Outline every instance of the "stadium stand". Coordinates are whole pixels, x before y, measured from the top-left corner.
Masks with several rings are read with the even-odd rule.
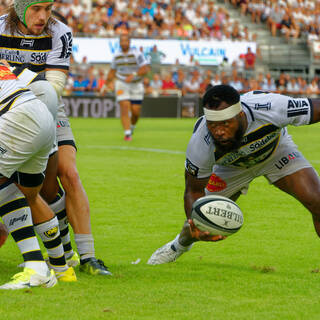
[[[63,16],[72,28],[75,37],[116,37],[123,33],[130,33],[134,38],[157,39],[208,40],[229,41],[252,41],[257,43],[256,53],[241,52],[238,59],[230,64],[226,58],[219,66],[207,66],[197,61],[191,55],[189,63],[170,65],[161,64],[160,69],[153,72],[144,80],[147,96],[172,95],[202,94],[207,84],[230,83],[243,92],[254,88],[293,94],[304,94],[308,92],[316,95],[319,91],[320,57],[320,45],[316,45],[320,32],[320,2],[309,0],[283,0],[279,1],[269,0],[218,0],[214,1],[204,0],[182,0],[178,1],[168,0],[135,1],[131,0],[96,0],[92,1],[80,0],[56,0],[54,9]],[[104,85],[108,65],[100,64],[89,65],[85,60],[79,62],[73,61],[67,86],[65,91],[65,95],[98,95]],[[10,2],[9,0],[0,0],[0,11],[4,12]]]

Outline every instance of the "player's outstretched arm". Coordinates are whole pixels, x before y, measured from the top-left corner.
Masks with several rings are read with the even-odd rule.
[[[3,244],[4,246],[4,242],[5,243],[8,236],[8,231],[6,227],[1,222],[0,225],[0,246],[1,248]]]
[[[313,113],[312,118],[310,123],[315,123],[320,122],[320,99],[311,99],[313,107]]]

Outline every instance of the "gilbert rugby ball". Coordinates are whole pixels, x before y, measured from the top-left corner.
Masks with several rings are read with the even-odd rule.
[[[237,204],[233,201],[225,197],[216,195],[208,195],[198,199],[194,202],[192,207],[191,218],[198,229],[202,231],[208,231],[212,235],[216,235],[229,236],[235,233],[240,229],[243,224],[243,215],[241,210]]]

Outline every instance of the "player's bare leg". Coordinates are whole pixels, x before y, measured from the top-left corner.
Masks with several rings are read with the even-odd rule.
[[[130,101],[128,100],[122,100],[124,101],[119,101],[120,109],[120,113],[121,121],[124,131],[125,137],[123,138],[127,141],[130,141],[131,139],[131,131],[130,124],[131,126],[131,121],[129,113],[131,105]]]
[[[88,198],[80,179],[76,166],[76,151],[74,147],[70,145],[63,145],[59,147],[59,156],[58,175],[62,185],[66,193],[66,204],[67,216],[74,232],[75,240],[80,257],[80,270],[87,272],[91,274],[112,275],[105,266],[102,261],[95,258],[94,241],[91,231],[90,211]]]
[[[69,266],[76,266],[79,262],[79,258],[76,252],[73,251],[71,243],[65,205],[65,196],[63,191],[60,187],[57,179],[58,171],[58,152],[56,152],[50,156],[47,165],[45,178],[41,189],[40,194],[43,198],[49,205],[51,209],[58,218],[60,233],[66,259]],[[44,254],[45,259],[47,259],[47,254]]]
[[[318,176],[316,172],[313,168],[305,168],[283,178],[282,178],[273,184],[283,191],[291,195],[301,202],[310,212],[312,214],[315,230],[320,238],[320,181]]]
[[[130,129],[131,127],[131,132],[133,135],[133,132],[140,117],[141,111],[141,104],[131,104],[131,124]]]

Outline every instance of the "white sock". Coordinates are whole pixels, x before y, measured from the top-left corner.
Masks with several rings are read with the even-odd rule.
[[[174,240],[173,244],[177,251],[184,251],[182,252],[188,251],[192,248],[193,244],[192,242],[192,244],[188,246],[184,246],[179,243],[179,238],[180,234],[178,234]]]
[[[77,246],[78,251],[80,255],[80,259],[83,260],[93,257],[95,257],[94,240],[92,234],[74,234],[74,239]]]
[[[131,135],[131,130],[125,130],[124,133],[126,135]]]
[[[49,272],[49,270],[47,264],[43,261],[44,262],[40,261],[39,262],[31,261],[26,261],[24,265],[24,267],[29,268],[34,270],[39,274],[43,276],[48,276]]]

